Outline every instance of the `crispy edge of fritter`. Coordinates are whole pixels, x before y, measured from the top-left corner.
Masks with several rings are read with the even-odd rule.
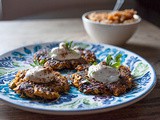
[[[34,54],[34,60],[39,60],[37,61],[45,60],[45,62],[44,66],[47,67],[51,67],[51,68],[56,70],[67,69],[74,69],[79,65],[92,63],[96,61],[96,57],[94,53],[95,52],[89,51],[91,50],[86,50],[80,49],[81,53],[81,57],[79,59],[67,60],[61,61],[53,59],[48,56],[49,52],[49,50],[43,49],[39,51]]]
[[[119,67],[120,77],[120,79],[118,81],[111,83],[105,86],[111,91],[109,92],[115,96],[118,96],[125,93],[126,92],[133,87],[134,83],[133,85],[133,78],[132,78],[130,69],[127,67],[122,65],[122,66]],[[81,80],[85,79],[87,78],[83,77],[87,75],[87,71],[84,72],[86,73],[82,75],[80,73],[85,71],[81,71],[82,72],[79,72],[72,74],[71,78],[72,82],[73,85],[78,88],[80,87],[80,83],[79,85],[80,81],[83,81]]]
[[[85,71],[79,71],[79,72],[72,74],[71,79],[73,85],[78,88],[79,91],[84,93],[85,94],[100,95],[109,95],[110,93],[108,88],[106,87],[105,86],[102,82],[96,81],[93,79],[89,79],[88,76],[87,76]]]
[[[25,97],[26,96],[32,98],[34,98],[38,96],[39,97],[46,99],[56,99],[60,97],[59,93],[61,93],[68,92],[70,88],[69,85],[67,78],[63,76],[58,72],[54,72],[56,73],[54,74],[56,79],[56,81],[44,84],[44,83],[42,84],[41,82],[41,84],[30,82],[25,79],[24,79],[26,72],[26,70],[22,70],[24,71],[18,71],[14,79],[9,83],[9,87],[15,91],[16,93],[21,95],[21,97]],[[56,84],[54,87],[57,87],[57,92],[56,90],[54,91],[41,91],[41,88],[49,87],[52,85],[50,84],[55,84],[54,82],[58,82]],[[40,87],[40,85],[44,85],[44,87]],[[56,85],[59,84],[58,86]],[[38,87],[35,86],[37,85]]]

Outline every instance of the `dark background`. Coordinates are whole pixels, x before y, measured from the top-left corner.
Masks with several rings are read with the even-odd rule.
[[[147,20],[160,27],[160,0],[136,0],[136,8],[140,16],[142,16],[142,18]]]

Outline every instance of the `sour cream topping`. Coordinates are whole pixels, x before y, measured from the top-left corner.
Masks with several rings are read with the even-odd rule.
[[[103,65],[102,63],[98,63],[100,64],[90,66],[88,72],[88,76],[95,79],[95,80],[105,83],[105,84],[114,82],[118,81],[119,77],[119,73],[118,70],[109,66]]]
[[[59,45],[59,47],[56,47],[52,49],[50,54],[52,58],[56,58],[55,59],[63,61],[64,60],[79,59],[81,56],[80,52],[76,47],[70,48],[71,49],[66,48],[66,46],[64,42],[61,42]]]
[[[54,74],[46,68],[40,66],[36,66],[36,67],[30,69],[26,72],[25,79],[26,79],[33,82],[38,83],[46,83],[50,82],[54,80]]]

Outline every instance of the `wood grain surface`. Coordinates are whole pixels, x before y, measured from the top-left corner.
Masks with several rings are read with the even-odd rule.
[[[143,21],[140,25],[136,33],[125,45],[120,47],[128,49],[140,55],[152,64],[156,71],[157,77],[157,84],[153,90],[150,94],[140,101],[125,108],[109,112],[89,115],[73,116],[68,116],[46,115],[33,113],[20,110],[9,106],[5,102],[0,101],[0,120],[82,120],[80,119],[87,120],[116,120],[160,120],[160,34],[160,29],[145,21]],[[84,30],[82,23],[80,19],[65,19],[61,20],[43,20],[21,21],[12,21],[0,22],[0,54],[1,54],[19,47],[36,43],[41,43],[60,40],[77,40],[84,41],[86,40],[91,42],[93,41],[89,38]]]

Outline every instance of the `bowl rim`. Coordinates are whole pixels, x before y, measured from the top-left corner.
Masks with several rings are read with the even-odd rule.
[[[109,12],[114,10],[95,10],[87,12],[82,15],[82,20],[86,22],[99,25],[110,26],[126,26],[140,23],[142,19],[141,18],[139,15],[135,15],[139,18],[134,22],[124,24],[120,23],[122,24],[106,24],[93,21],[88,19],[89,18],[85,17],[91,13],[96,12]]]

